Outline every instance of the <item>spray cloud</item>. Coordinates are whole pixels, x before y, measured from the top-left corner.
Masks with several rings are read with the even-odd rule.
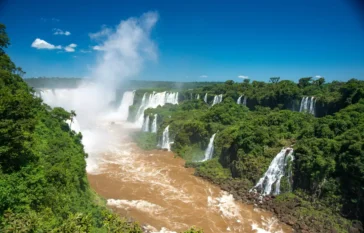
[[[148,12],[137,18],[131,18],[122,21],[115,28],[103,27],[101,31],[90,34],[90,38],[98,43],[96,46],[98,55],[96,63],[89,76],[78,88],[70,90],[57,90],[53,93],[50,91],[44,92],[43,98],[45,102],[53,107],[58,106],[65,108],[67,110],[75,110],[77,115],[83,137],[83,142],[85,149],[89,154],[88,163],[88,168],[95,165],[95,161],[90,164],[100,152],[104,152],[106,148],[103,142],[112,142],[112,138],[108,138],[106,132],[99,126],[101,122],[123,119],[123,117],[115,114],[116,109],[110,106],[110,102],[114,101],[116,89],[121,85],[123,80],[135,76],[141,71],[146,60],[157,60],[157,51],[156,46],[151,39],[151,31],[159,18],[157,12]]]

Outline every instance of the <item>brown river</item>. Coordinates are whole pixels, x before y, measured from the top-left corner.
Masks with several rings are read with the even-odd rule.
[[[193,226],[203,229],[205,233],[256,232],[262,233],[269,232],[293,232],[290,228],[280,223],[271,213],[254,208],[254,206],[235,201],[233,197],[219,188],[193,175],[193,169],[184,168],[184,161],[170,152],[159,150],[145,151],[137,147],[128,135],[135,129],[127,128],[120,124],[108,125],[108,131],[112,136],[114,140],[105,140],[108,149],[97,155],[97,167],[88,173],[89,182],[94,190],[107,200],[109,206],[122,216],[128,216],[139,222],[150,232],[161,232],[168,233],[184,231]]]

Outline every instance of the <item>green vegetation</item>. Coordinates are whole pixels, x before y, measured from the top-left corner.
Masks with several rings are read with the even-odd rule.
[[[75,113],[69,113],[61,108],[51,108],[43,103],[40,99],[34,96],[34,92],[22,79],[19,75],[20,68],[17,68],[3,50],[9,45],[9,40],[6,34],[4,25],[0,25],[0,161],[0,232],[142,232],[139,225],[122,220],[106,209],[105,204],[90,188],[87,179],[85,168],[85,153],[81,143],[82,135],[70,130],[69,126],[65,121],[74,117]]]
[[[156,135],[153,133],[145,132],[135,132],[132,136],[133,138],[141,149],[146,150],[150,150],[155,149],[156,145]]]
[[[325,83],[324,79],[301,78],[298,83],[271,77],[271,83],[253,81],[253,82],[234,83],[230,80],[223,84],[217,84],[180,92],[182,96],[200,95],[200,99],[186,99],[178,105],[170,105],[146,110],[145,114],[152,116],[158,114],[158,128],[157,139],[161,136],[163,129],[170,124],[170,136],[173,141],[172,150],[187,160],[186,166],[196,168],[196,174],[223,186],[223,180],[240,180],[244,190],[249,190],[265,172],[272,160],[283,147],[292,146],[295,151],[295,161],[290,165],[293,172],[293,181],[292,194],[287,178],[283,178],[281,186],[282,195],[272,201],[278,205],[287,202],[291,199],[282,199],[289,194],[291,198],[297,198],[305,205],[295,208],[297,219],[309,217],[321,220],[329,219],[325,229],[335,229],[340,232],[344,232],[349,228],[346,219],[364,221],[364,107],[364,81],[352,79],[347,82],[339,82]],[[316,117],[310,114],[297,112],[302,96],[316,96]],[[216,132],[214,158],[203,163],[194,161],[201,161],[210,138]],[[224,94],[223,102],[211,107],[212,98],[217,94]],[[248,96],[247,106],[235,104],[240,95]],[[208,104],[203,102],[204,93],[208,94]]]
[[[86,154],[81,143],[82,134],[78,134],[71,130],[65,121],[75,116],[74,112],[69,113],[61,108],[51,108],[42,102],[42,100],[34,96],[34,92],[21,78],[22,70],[16,66],[5,53],[4,49],[9,45],[9,40],[5,32],[5,26],[0,23],[0,232],[22,232],[26,233],[37,232],[71,233],[76,232],[98,232],[139,233],[143,232],[139,224],[122,219],[106,208],[105,201],[101,199],[90,189],[86,174],[85,163]],[[203,232],[192,229],[187,232]]]

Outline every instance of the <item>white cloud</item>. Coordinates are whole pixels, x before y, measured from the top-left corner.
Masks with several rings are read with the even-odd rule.
[[[54,33],[52,34],[57,35],[63,35],[68,36],[72,34],[68,31],[64,31],[60,29],[56,28],[53,29]]]
[[[89,37],[92,39],[96,40],[100,39],[100,40],[108,36],[112,33],[112,29],[106,27],[106,25],[103,25],[102,28],[102,30],[98,32],[94,33],[89,33]]]
[[[92,46],[93,50],[102,50],[104,49],[100,46],[93,46],[93,48]]]
[[[61,47],[60,45],[56,46],[45,41],[41,39],[37,38],[38,39],[35,39],[31,45],[31,47],[33,47],[37,49],[51,49],[49,50],[58,49],[62,49],[62,45]]]
[[[248,76],[240,75],[239,74],[238,78],[243,79],[248,79],[249,77]]]
[[[66,52],[74,52],[76,47],[77,47],[77,45],[73,43],[71,43],[71,44],[67,46],[64,48]]]
[[[81,49],[80,52],[83,53],[92,53],[90,52],[92,51],[88,50]]]
[[[208,78],[208,76],[206,75],[201,75],[200,78]]]
[[[322,78],[322,76],[320,75],[316,75],[315,78],[318,79]]]
[[[51,20],[57,22],[61,21],[60,20],[56,18],[52,18]]]

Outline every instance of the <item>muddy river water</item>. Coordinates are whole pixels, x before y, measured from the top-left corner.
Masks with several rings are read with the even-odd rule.
[[[205,233],[246,232],[293,232],[290,228],[278,222],[276,218],[270,213],[254,208],[254,206],[235,201],[233,197],[219,188],[193,175],[193,169],[184,168],[184,161],[170,152],[159,150],[146,151],[139,148],[132,141],[129,135],[136,129],[127,129],[119,124],[109,125],[108,131],[116,139],[108,142],[107,149],[98,155],[97,168],[88,173],[89,182],[94,190],[107,200],[109,206],[123,216],[127,215],[148,228],[150,232],[179,232],[194,226],[203,229]]]

